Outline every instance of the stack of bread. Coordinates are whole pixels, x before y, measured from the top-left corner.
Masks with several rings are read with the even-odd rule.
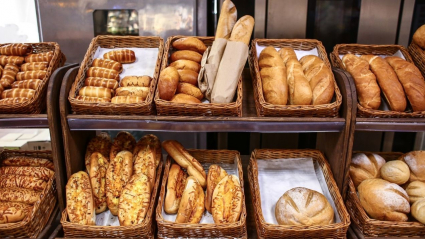
[[[401,156],[396,160],[386,162],[384,158],[377,154],[367,153],[360,153],[353,156],[350,168],[350,176],[358,192],[359,199],[361,204],[369,216],[374,219],[386,221],[407,221],[409,212],[418,221],[425,224],[425,151],[413,151]]]
[[[163,142],[163,147],[176,162],[171,165],[168,177],[166,194],[164,204],[164,211],[169,214],[177,214],[175,223],[187,223],[196,224],[200,222],[204,214],[205,209],[212,214],[213,219],[216,224],[233,223],[238,221],[242,210],[242,190],[238,176],[228,174],[223,168],[215,164],[210,166],[207,175],[199,162],[185,150],[181,144],[176,141],[170,140]],[[206,194],[203,192],[206,188]]]
[[[334,94],[334,80],[332,72],[330,68],[326,66],[322,59],[313,55],[309,55],[302,57],[299,61],[293,48],[289,47],[283,47],[278,51],[272,46],[267,46],[260,54],[258,62],[260,69],[264,98],[267,103],[278,105],[317,105],[330,103]]]
[[[99,58],[94,59],[90,68],[87,70],[84,85],[80,90],[76,99],[81,101],[90,102],[110,102],[115,104],[124,103],[138,103],[144,101],[149,93],[149,87],[152,79],[148,76],[126,76],[120,81],[120,74],[123,70],[122,64],[129,64],[135,62],[136,59],[134,51],[127,49],[122,49],[120,50],[113,50],[108,52],[103,55],[103,59]]]
[[[0,224],[18,222],[24,219],[28,215],[30,214],[34,204],[41,199],[43,190],[47,187],[48,183],[54,176],[54,166],[52,162],[47,159],[22,156],[14,156],[3,160],[0,169]]]
[[[25,102],[34,97],[36,90],[44,80],[47,73],[47,69],[53,56],[53,52],[48,52],[36,54],[31,54],[32,50],[32,46],[29,44],[15,43],[17,44],[10,44],[0,47],[0,92],[1,96],[0,105],[7,105]]]
[[[105,134],[99,135],[91,140],[88,145],[85,157],[85,161],[87,172],[81,171],[76,173],[71,176],[66,186],[67,211],[70,222],[86,225],[95,225],[96,215],[109,209],[111,214],[118,217],[121,226],[127,226],[141,224],[143,221],[149,208],[151,195],[155,182],[156,174],[156,170],[162,158],[161,153],[161,144],[158,138],[153,135],[147,135],[141,138],[137,143],[133,136],[127,132],[120,132],[111,144],[109,136]]]

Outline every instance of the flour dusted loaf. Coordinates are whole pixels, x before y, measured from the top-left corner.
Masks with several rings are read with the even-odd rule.
[[[405,162],[409,166],[410,172],[410,177],[409,182],[418,181],[425,182],[425,151],[413,151],[403,155],[398,159],[400,159]]]
[[[359,153],[352,156],[352,158],[349,170],[350,176],[353,182],[356,187],[363,181],[367,179],[380,177],[381,168],[386,162],[384,158],[379,155],[370,153]]]
[[[409,168],[407,164],[400,160],[393,160],[395,161],[390,161],[383,165],[381,169],[381,177],[389,182],[401,185],[405,183],[409,180],[410,174]]]

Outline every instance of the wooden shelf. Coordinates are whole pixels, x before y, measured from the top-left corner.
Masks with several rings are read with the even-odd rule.
[[[0,128],[47,128],[49,127],[47,114],[4,114],[0,115]]]
[[[356,118],[356,124],[355,131],[381,131],[404,132],[416,132],[425,131],[425,118],[401,118],[393,119],[387,118],[389,119],[367,118]]]

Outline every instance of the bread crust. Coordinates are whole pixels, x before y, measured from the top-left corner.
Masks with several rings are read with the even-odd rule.
[[[158,83],[158,90],[160,99],[167,100],[171,100],[172,98],[175,94],[179,80],[179,75],[176,68],[170,66],[161,71]]]
[[[116,61],[109,59],[105,59],[97,58],[93,60],[92,65],[92,66],[97,67],[106,68],[114,70],[118,72],[120,72],[123,70],[122,65],[122,64]]]
[[[140,103],[144,101],[145,99],[141,97],[135,96],[116,96],[111,99],[111,103],[116,104],[129,104]]]
[[[106,174],[109,162],[101,153],[96,152],[91,155],[90,166],[90,171],[89,173],[93,195],[95,206],[95,212],[98,214],[105,211],[107,209],[106,196]]]
[[[195,51],[201,54],[203,54],[207,48],[204,43],[200,40],[196,38],[192,37],[185,37],[187,38],[182,38],[175,40],[172,44],[173,47],[179,50],[190,50]]]
[[[136,144],[136,140],[135,139],[130,133],[125,131],[120,131],[122,132],[119,132],[114,140],[112,145],[110,151],[109,159],[110,161],[115,158],[117,154],[121,151],[128,151],[133,152],[133,150]]]
[[[54,170],[54,166],[53,162],[47,159],[30,157],[26,156],[13,156],[6,159],[2,161],[2,166],[24,166],[41,167],[45,167]]]
[[[90,173],[90,164],[91,156],[94,152],[98,152],[102,154],[108,161],[110,160],[109,156],[110,156],[111,147],[112,145],[110,136],[106,133],[104,133],[104,132],[91,139],[87,146],[85,156],[85,165],[88,173]]]
[[[248,15],[245,15],[238,20],[233,27],[230,38],[228,39],[231,41],[243,42],[247,45],[249,45],[250,40],[254,26],[255,21],[253,17]]]
[[[413,181],[407,186],[406,191],[409,197],[409,201],[411,204],[423,199],[425,199],[425,183],[420,181]]]
[[[151,83],[152,79],[150,76],[145,75],[143,76],[125,76],[120,82],[120,86],[123,87],[130,87],[134,86],[143,87],[149,87]]]
[[[181,51],[177,51],[171,54],[170,58],[171,62],[174,62],[178,60],[188,60],[196,62],[200,64],[202,59],[202,55],[195,51],[187,50],[179,50]]]
[[[178,70],[191,70],[197,72],[198,74],[201,68],[200,64],[196,62],[189,60],[178,60],[171,63],[170,66],[175,68]]]
[[[180,204],[175,222],[178,223],[190,223],[194,224],[199,223],[202,218],[203,213],[205,208],[204,205],[204,192],[202,188],[197,179],[192,176],[187,178],[187,182],[184,190]]]
[[[239,220],[242,209],[243,194],[239,179],[236,175],[227,175],[219,182],[213,192],[211,209],[213,218],[215,223],[219,224],[226,223],[233,223]]]
[[[419,200],[414,203],[413,204],[411,208],[411,213],[414,218],[420,222],[424,224],[425,224],[425,199],[420,199],[422,200]]]
[[[214,164],[209,167],[208,171],[207,180],[207,187],[205,201],[205,206],[207,211],[211,213],[212,212],[211,207],[212,203],[212,199],[214,191],[217,185],[223,178],[227,176],[227,172],[217,164]]]
[[[0,201],[20,202],[23,203],[32,205],[33,204],[39,200],[40,200],[40,196],[41,192],[38,192],[33,190],[21,188],[0,188]]]
[[[132,96],[141,97],[143,101],[144,100],[146,99],[149,93],[149,87],[139,87],[133,86],[131,87],[120,87],[116,89],[116,96]]]
[[[381,171],[381,177],[391,183],[395,183],[396,184],[401,185],[405,183],[409,180],[410,174],[409,168],[407,164],[404,162],[400,160],[394,160],[388,162],[382,166]]]
[[[188,83],[179,83],[177,89],[176,93],[181,93],[185,94],[190,95],[198,99],[198,100],[202,100],[204,97],[204,96],[199,88]]]
[[[34,177],[39,178],[45,181],[49,181],[54,175],[54,171],[51,170],[45,167],[36,167],[22,166],[18,167],[14,166],[7,166],[5,167],[0,167],[0,175],[4,175],[8,174],[15,175],[30,176]]]
[[[382,166],[386,163],[385,159],[380,156],[376,154],[368,153],[359,153],[352,156],[352,158],[349,170],[350,176],[356,188],[357,188],[359,184],[363,181],[367,179],[376,178],[380,177],[380,171]]]
[[[171,101],[177,103],[194,104],[198,104],[202,102],[201,101],[193,96],[182,93],[177,93],[179,94],[174,95]]]
[[[74,174],[70,177],[66,186],[66,208],[67,212],[70,222],[75,223],[86,225],[95,225],[95,206],[89,177],[86,172],[81,171]]]
[[[187,83],[191,84],[195,86],[198,86],[198,73],[194,71],[188,70],[178,70],[179,78],[179,82]]]
[[[409,182],[418,181],[425,182],[425,151],[412,151],[410,152],[405,154],[400,157],[399,159],[403,161],[409,166],[410,172],[410,177]]]
[[[137,143],[133,151],[133,161],[135,161],[135,157],[139,151],[147,147],[148,145],[155,153],[155,167],[157,167],[162,159],[162,151],[161,142],[158,137],[152,134],[148,134],[144,136],[137,142]]]
[[[13,175],[8,174],[6,175],[0,175],[0,188],[15,187],[29,189],[37,191],[41,191],[44,190],[47,185],[47,182],[42,179],[33,176]]]
[[[224,0],[222,4],[216,32],[215,36],[216,38],[220,38],[229,39],[233,28],[237,20],[237,10],[233,2],[229,0]]]
[[[167,184],[167,189],[164,204],[164,210],[166,213],[173,214],[177,213],[185,187],[188,175],[183,171],[179,165],[175,163],[171,165],[168,177]]]
[[[155,183],[156,173],[156,165],[155,158],[156,158],[154,149],[152,148],[148,145],[148,146],[138,151],[137,155],[135,155],[133,173],[136,174],[143,174],[147,176],[151,191],[152,191],[153,187]]]
[[[0,224],[7,223],[11,223],[18,222],[24,219],[30,212],[31,206],[28,205],[23,203],[15,202],[0,202]]]
[[[425,25],[423,25],[417,29],[414,34],[412,39],[414,43],[415,43],[423,49],[425,49]]]
[[[289,59],[286,63],[287,75],[287,80],[289,88],[289,101],[291,105],[310,105],[312,102],[312,91],[308,81],[305,76],[303,70],[302,72],[302,67],[298,60],[293,59]]]

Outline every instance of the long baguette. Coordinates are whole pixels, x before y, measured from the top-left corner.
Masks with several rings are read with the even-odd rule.
[[[229,0],[224,0],[222,4],[218,23],[215,38],[220,38],[229,39],[230,36],[233,28],[237,20],[237,10],[233,2]]]

